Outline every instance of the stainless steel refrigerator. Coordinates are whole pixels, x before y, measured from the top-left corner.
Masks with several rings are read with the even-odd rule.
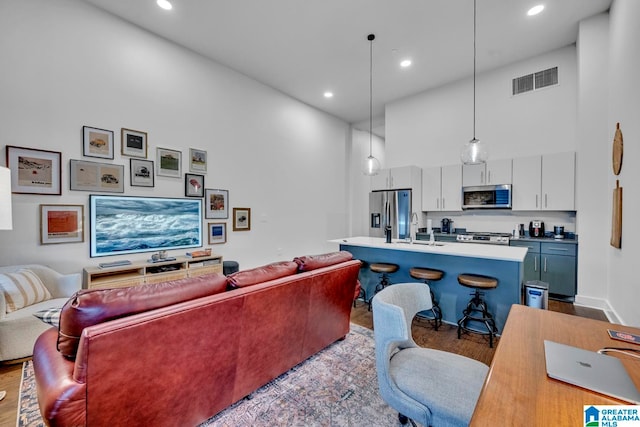
[[[387,225],[391,226],[392,239],[405,239],[410,237],[411,225],[411,190],[391,190],[389,191],[375,191],[370,193],[369,200],[370,223],[369,232],[369,237],[385,237],[385,228]]]

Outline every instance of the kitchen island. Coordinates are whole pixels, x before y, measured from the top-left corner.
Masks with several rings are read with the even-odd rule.
[[[414,267],[425,267],[444,271],[443,279],[429,284],[442,311],[443,322],[456,324],[471,297],[472,289],[460,285],[457,280],[458,274],[465,273],[485,275],[498,278],[498,287],[484,293],[489,311],[493,314],[499,334],[501,332],[512,304],[521,304],[523,273],[523,262],[528,248],[484,244],[437,242],[433,246],[424,241],[415,241],[411,243],[401,240],[394,240],[390,243],[386,243],[384,238],[366,237],[351,237],[330,241],[339,245],[340,249],[351,252],[356,259],[360,259],[363,263],[359,278],[368,299],[372,297],[380,277],[368,269],[369,263],[384,262],[397,264],[400,268],[397,272],[390,275],[390,283],[417,282],[409,274],[409,270]]]

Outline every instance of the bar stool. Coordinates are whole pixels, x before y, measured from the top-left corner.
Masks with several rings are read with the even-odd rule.
[[[369,267],[371,271],[376,273],[380,273],[380,280],[375,289],[374,294],[369,300],[369,306],[368,310],[371,311],[371,307],[373,296],[382,290],[387,286],[391,284],[389,281],[389,274],[395,273],[399,268],[399,266],[395,264],[389,263],[371,263]]]
[[[422,279],[428,286],[430,281],[438,281],[442,279],[444,272],[439,270],[421,267],[415,267],[410,269],[410,276],[415,279]],[[425,318],[425,319],[434,321],[434,328],[437,332],[439,325],[442,325],[442,313],[438,303],[435,298],[433,291],[430,288],[431,300],[432,298],[431,318],[426,310],[418,313],[418,316]]]
[[[472,297],[467,306],[463,311],[463,317],[457,322],[458,326],[458,339],[460,339],[462,330],[489,336],[489,344],[492,349],[493,345],[493,338],[497,330],[493,316],[488,312],[486,303],[482,297],[485,294],[479,290],[483,289],[488,290],[496,288],[498,284],[498,280],[492,277],[465,273],[458,275],[458,282],[462,285],[474,289],[474,293],[471,293]],[[468,326],[469,321],[481,322],[486,328],[486,332],[477,329],[473,329]]]

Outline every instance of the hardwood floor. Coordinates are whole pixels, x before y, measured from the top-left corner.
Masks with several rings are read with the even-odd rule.
[[[412,327],[412,332],[414,339],[418,345],[464,355],[483,362],[490,366],[499,338],[494,341],[494,348],[489,348],[488,337],[477,334],[464,334],[461,340],[457,339],[457,327],[444,323],[436,332],[428,321],[415,318]],[[601,310],[575,306],[571,303],[553,300],[549,300],[549,310],[574,315],[605,321],[609,321]],[[358,301],[357,307],[352,310],[351,321],[356,324],[372,329],[373,323],[372,314],[365,303]]]
[[[416,319],[413,324],[412,331],[416,343],[422,346],[439,349],[464,355],[481,361],[489,365],[495,352],[496,343],[492,350],[488,345],[488,338],[475,334],[464,334],[463,339],[457,340],[457,330],[453,325],[444,324],[436,332],[428,321]],[[0,426],[8,426],[15,425],[17,414],[18,397],[20,385],[22,365],[21,361],[29,359],[23,359],[12,364],[0,364],[0,390],[7,390],[7,395],[4,400],[0,401]],[[549,300],[549,310],[590,318],[607,321],[603,311],[581,307],[577,307],[570,303]],[[373,322],[372,314],[365,303],[358,301],[357,307],[352,310],[351,317],[351,322],[372,330]]]

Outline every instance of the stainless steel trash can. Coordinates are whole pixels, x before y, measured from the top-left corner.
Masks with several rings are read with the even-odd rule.
[[[535,280],[537,281],[529,281],[525,282],[525,304],[530,307],[542,309],[548,309],[548,283]]]

